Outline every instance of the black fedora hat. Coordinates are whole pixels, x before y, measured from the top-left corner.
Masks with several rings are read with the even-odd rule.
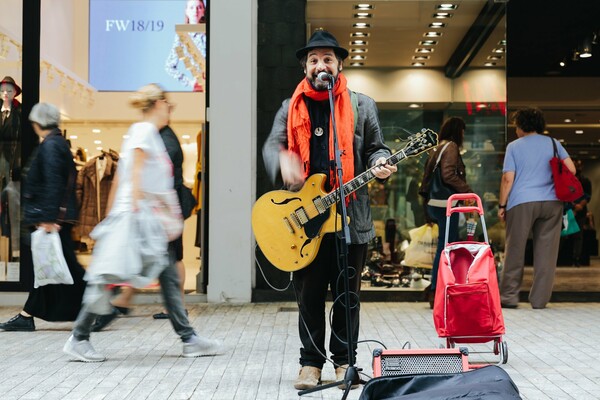
[[[1,84],[11,84],[14,88],[16,93],[15,96],[16,98],[21,92],[21,88],[17,85],[12,77],[8,76],[5,76],[0,83]]]
[[[329,32],[322,29],[318,29],[313,33],[308,42],[306,46],[296,51],[296,55],[299,60],[303,58],[307,54],[309,50],[316,48],[331,48],[334,50],[335,54],[344,59],[348,56],[348,51],[340,46],[334,36]]]

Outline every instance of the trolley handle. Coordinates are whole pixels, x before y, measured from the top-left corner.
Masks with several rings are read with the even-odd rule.
[[[452,213],[458,212],[461,213],[466,213],[477,212],[480,216],[484,214],[482,203],[480,198],[477,194],[473,193],[458,193],[450,196],[448,199],[446,211],[446,216],[450,217]],[[453,201],[457,201],[460,200],[476,200],[476,206],[463,206],[453,207],[452,205]]]

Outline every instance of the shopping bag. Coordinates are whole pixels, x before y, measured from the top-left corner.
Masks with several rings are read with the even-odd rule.
[[[166,234],[168,241],[173,241],[182,236],[184,225],[184,219],[182,215],[181,206],[175,190],[170,190],[162,193],[145,193],[145,199],[149,204],[154,215],[160,222]]]
[[[561,231],[561,236],[567,236],[579,232],[580,228],[577,223],[572,209],[568,209],[563,215],[563,220],[562,225],[563,227]]]
[[[34,271],[34,288],[50,284],[73,284],[74,282],[63,254],[60,238],[58,231],[46,232],[44,228],[39,228],[31,234],[31,247]]]
[[[404,265],[412,267],[432,269],[433,261],[437,250],[438,234],[439,229],[437,224],[430,225],[426,224],[409,231],[410,239],[410,245],[405,249]]]

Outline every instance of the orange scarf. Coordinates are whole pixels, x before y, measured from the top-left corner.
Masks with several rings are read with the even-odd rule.
[[[311,123],[309,113],[303,95],[317,101],[323,101],[328,100],[328,90],[319,91],[313,88],[308,79],[304,79],[297,87],[292,97],[289,105],[287,126],[288,138],[288,151],[299,155],[303,163],[305,178],[308,177],[310,169],[310,153]],[[347,88],[347,82],[344,75],[339,73],[333,89],[335,116],[339,145],[341,152],[341,160],[343,168],[343,182],[345,183],[354,178],[354,169],[353,146],[354,114],[349,94]],[[331,158],[335,158],[333,146],[333,129],[330,118],[329,153]],[[336,188],[338,183],[334,172],[330,177],[331,187]]]

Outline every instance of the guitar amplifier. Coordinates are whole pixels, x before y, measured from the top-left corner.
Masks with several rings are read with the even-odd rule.
[[[423,374],[437,374],[460,373],[469,370],[468,357],[468,349],[464,348],[444,349],[425,349],[389,350],[375,349],[373,352],[373,377],[386,376],[393,376]]]

